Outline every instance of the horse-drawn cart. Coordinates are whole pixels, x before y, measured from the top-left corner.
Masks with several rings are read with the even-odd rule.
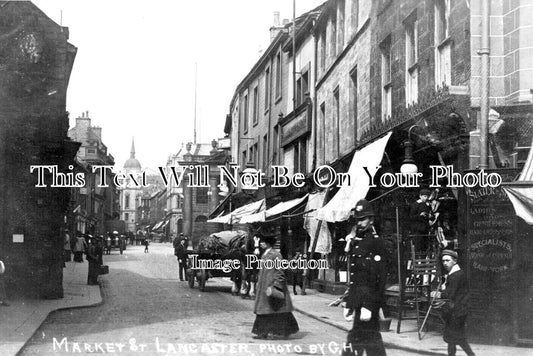
[[[244,231],[223,231],[201,238],[196,250],[188,251],[187,271],[188,283],[190,288],[194,288],[195,282],[197,282],[200,291],[204,292],[207,279],[215,277],[230,277],[234,283],[234,288],[240,283],[242,272],[242,266],[246,252],[246,245],[248,242],[248,234]]]

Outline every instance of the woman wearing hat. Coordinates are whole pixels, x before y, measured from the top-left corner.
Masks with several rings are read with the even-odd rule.
[[[442,262],[445,269],[447,271],[446,280],[442,288],[441,298],[450,300],[443,310],[443,318],[445,323],[443,337],[444,341],[448,344],[448,356],[456,356],[456,345],[460,345],[467,355],[475,355],[466,339],[465,323],[467,314],[468,302],[468,286],[465,273],[462,271],[457,263],[458,253],[452,250],[442,250]]]
[[[261,339],[287,339],[290,334],[296,333],[299,329],[298,324],[292,313],[293,308],[288,290],[284,271],[276,268],[269,269],[263,268],[259,272],[254,310],[256,317],[252,331],[254,338]],[[276,235],[272,233],[261,232],[260,237],[260,247],[264,252],[261,258],[263,260],[271,260],[282,259],[280,252],[272,248],[276,241]]]

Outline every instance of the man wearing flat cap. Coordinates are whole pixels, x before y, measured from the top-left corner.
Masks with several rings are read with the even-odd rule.
[[[456,355],[456,345],[460,345],[468,356],[475,355],[466,339],[465,324],[467,314],[468,302],[468,286],[465,273],[460,268],[457,262],[458,256],[457,252],[452,250],[442,250],[442,261],[444,268],[447,272],[442,288],[441,299],[449,300],[443,308],[443,318],[445,323],[443,337],[444,341],[448,344],[448,355],[452,356]]]
[[[386,249],[385,242],[378,236],[374,227],[374,212],[370,203],[364,199],[357,202],[354,215],[356,222],[346,240],[345,252],[349,253],[350,261],[350,278],[348,295],[345,299],[346,307],[354,310],[354,320],[353,327],[348,333],[346,346],[343,351],[343,355],[362,355],[364,349],[368,356],[381,356],[386,355],[379,329],[379,311],[384,303],[384,295],[386,279]]]

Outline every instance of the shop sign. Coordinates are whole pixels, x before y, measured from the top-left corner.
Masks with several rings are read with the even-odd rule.
[[[479,187],[466,189],[466,227],[467,239],[465,253],[466,253],[470,295],[470,304],[469,309],[472,321],[475,325],[472,330],[474,334],[483,334],[492,335],[497,332],[495,328],[511,323],[509,317],[512,313],[510,301],[512,294],[511,281],[513,280],[514,266],[513,262],[519,252],[514,247],[516,224],[516,218],[513,207],[507,196],[501,187]],[[490,170],[499,173],[504,181],[510,181],[516,174],[516,170]]]
[[[281,146],[285,146],[289,144],[296,139],[309,132],[311,128],[310,123],[308,119],[307,111],[303,111],[302,113],[282,126]]]

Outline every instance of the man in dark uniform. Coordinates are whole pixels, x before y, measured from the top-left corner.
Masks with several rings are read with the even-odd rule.
[[[349,254],[350,262],[350,279],[346,307],[354,310],[354,324],[347,337],[347,344],[342,355],[362,355],[365,349],[368,356],[382,356],[386,354],[379,329],[379,311],[383,304],[386,279],[386,248],[385,243],[377,234],[374,228],[374,212],[369,202],[363,199],[357,202],[355,209],[355,215],[356,223],[347,237],[345,251]]]

